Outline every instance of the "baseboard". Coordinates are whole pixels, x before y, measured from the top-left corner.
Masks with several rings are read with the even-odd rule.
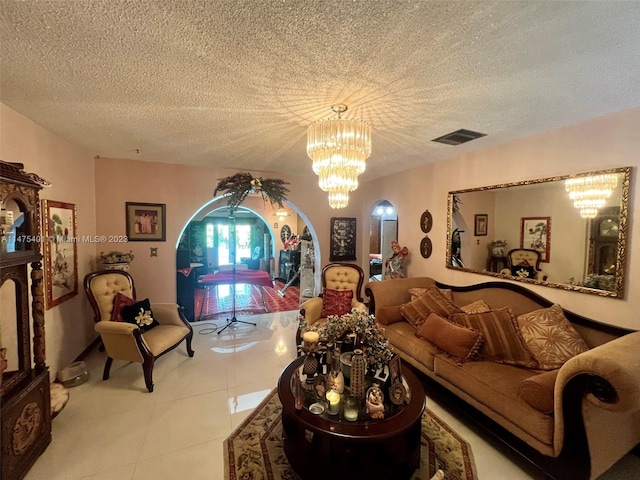
[[[101,345],[101,340],[99,336],[98,336],[82,351],[74,361],[79,361],[84,360],[93,349]]]

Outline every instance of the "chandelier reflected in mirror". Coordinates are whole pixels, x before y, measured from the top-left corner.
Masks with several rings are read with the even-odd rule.
[[[576,178],[570,178],[565,181],[565,190],[569,193],[569,197],[573,202],[574,207],[578,209],[582,218],[595,218],[601,208],[605,206],[607,200],[617,185],[617,176],[614,174],[604,174],[600,175]]]
[[[319,187],[324,191],[328,192],[330,207],[336,209],[344,208],[348,205],[349,193],[356,190],[358,186],[358,176],[364,172],[366,167],[366,159],[371,155],[371,125],[361,120],[341,118],[341,114],[347,110],[347,105],[339,104],[331,107],[333,112],[337,114],[336,118],[320,120],[311,124],[308,129],[307,148],[308,155],[312,160],[312,169],[319,178]]]

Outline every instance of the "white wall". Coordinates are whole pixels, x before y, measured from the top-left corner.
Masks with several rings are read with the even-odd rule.
[[[637,168],[640,164],[640,107],[580,124],[536,135],[509,143],[396,174],[374,181],[362,183],[357,197],[362,203],[361,218],[367,218],[373,205],[381,198],[387,199],[397,208],[399,221],[399,241],[410,248],[410,257],[407,268],[408,276],[428,275],[448,284],[464,285],[488,281],[489,277],[446,268],[447,213],[447,195],[449,191],[617,167],[632,166],[630,216],[627,246],[626,293],[622,299],[607,298],[539,286],[530,286],[532,290],[572,311],[603,322],[640,330],[640,240],[640,222],[634,222],[640,213],[639,184]],[[424,235],[419,226],[420,215],[427,209],[432,213],[435,225],[429,234],[434,246],[432,257],[423,260],[419,252],[420,241]]]

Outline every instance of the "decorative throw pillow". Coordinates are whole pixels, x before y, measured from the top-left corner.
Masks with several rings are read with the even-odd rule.
[[[122,315],[122,311],[123,307],[127,306],[132,305],[137,301],[125,295],[118,291],[115,296],[111,316],[111,321],[123,321]]]
[[[453,303],[453,291],[450,289],[439,289],[440,293],[448,300]]]
[[[485,341],[479,351],[479,357],[485,360],[531,368],[537,367],[537,363],[525,345],[510,307],[505,307],[484,313],[468,314],[464,313],[451,316],[449,320],[480,332]]]
[[[437,287],[432,286],[422,295],[416,299],[402,306],[401,311],[403,317],[417,328],[427,317],[431,313],[436,313],[442,317],[447,318],[452,314],[461,313],[463,311],[445,297]]]
[[[391,306],[379,307],[376,311],[376,320],[382,325],[388,325],[404,320],[400,310],[401,306],[400,304],[395,306]]]
[[[411,288],[410,287],[409,292],[411,296],[411,301],[415,300],[416,299],[425,293],[426,293],[427,289],[428,288]]]
[[[491,309],[485,301],[481,299],[473,302],[465,306],[460,307],[464,312],[469,314],[478,313],[482,313],[490,311]]]
[[[336,316],[340,316],[349,313],[352,307],[353,291],[351,290],[341,290],[325,289],[323,295],[323,310],[322,308],[321,318],[326,318],[331,315]]]
[[[511,266],[511,272],[512,276],[523,278],[535,278],[535,271],[533,266],[524,266],[520,265],[518,266]]]
[[[153,317],[153,313],[151,309],[149,300],[147,299],[142,300],[142,301],[123,307],[122,312],[122,318],[124,322],[135,324],[144,332],[160,324]]]
[[[539,368],[545,370],[551,370],[559,368],[569,359],[590,349],[584,340],[565,316],[561,306],[556,304],[548,308],[537,310],[518,316],[517,321],[522,335],[528,348],[539,363]]]
[[[522,399],[534,408],[548,415],[552,414],[554,410],[554,393],[555,383],[559,369],[541,373],[528,378],[522,381],[519,386],[519,393]]]
[[[483,340],[482,335],[476,330],[458,325],[443,318],[435,313],[431,313],[419,327],[415,336],[426,339],[437,347],[461,362],[471,360],[477,353],[482,344]]]
[[[427,292],[428,288],[412,288],[408,290],[411,295],[411,302],[417,298]],[[449,301],[453,302],[453,293],[451,289],[438,289]]]

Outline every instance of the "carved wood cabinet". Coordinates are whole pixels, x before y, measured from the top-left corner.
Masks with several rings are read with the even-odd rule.
[[[1,460],[0,478],[7,480],[22,479],[39,456],[51,442],[51,425],[49,372],[45,360],[44,309],[43,278],[41,247],[39,191],[46,182],[36,175],[24,172],[23,165],[0,161],[0,204],[2,211],[0,222],[0,284],[3,302],[10,296],[15,298],[15,307],[6,305],[2,309],[3,315],[0,319],[0,349],[2,354],[0,393],[1,414],[0,418]],[[5,312],[15,312],[15,318],[5,318]],[[31,358],[30,339],[33,338],[33,362]],[[29,286],[29,263],[31,269]],[[31,299],[31,312],[28,306]]]

